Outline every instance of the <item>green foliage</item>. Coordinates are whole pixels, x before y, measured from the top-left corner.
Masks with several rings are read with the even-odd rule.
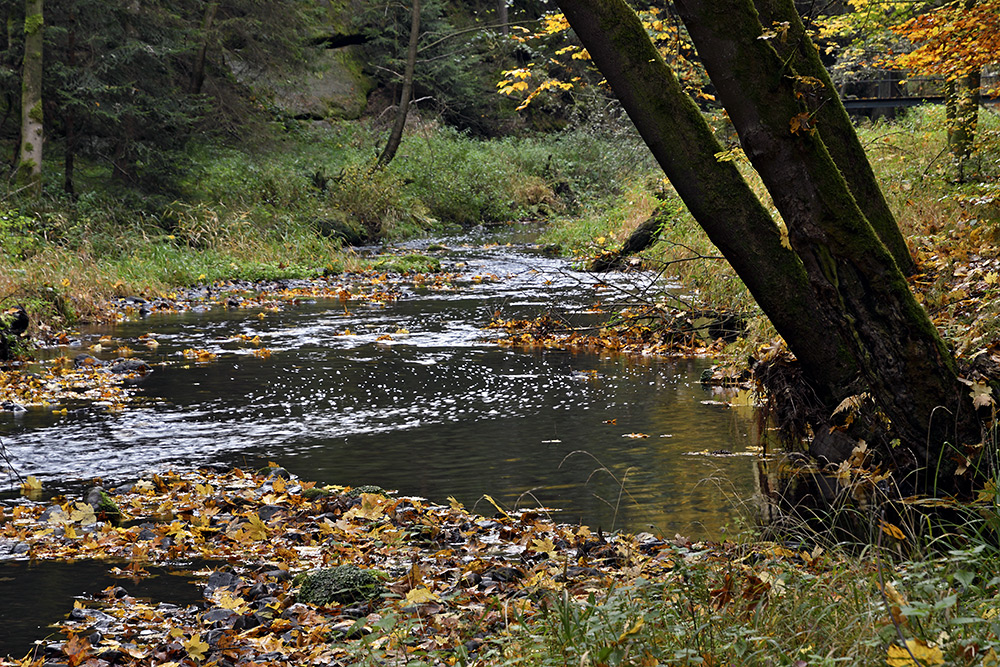
[[[383,590],[380,578],[368,570],[362,569],[352,564],[346,564],[326,569],[307,575],[301,586],[297,596],[298,601],[322,606],[334,603],[348,604],[373,600],[381,595]]]
[[[31,216],[22,214],[20,210],[6,210],[0,209],[0,250],[4,255],[22,260],[27,260],[36,254],[41,247],[43,241],[35,235],[34,231],[38,226],[38,221]]]

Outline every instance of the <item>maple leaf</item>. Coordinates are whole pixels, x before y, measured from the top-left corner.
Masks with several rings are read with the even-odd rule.
[[[534,539],[532,542],[532,548],[539,553],[546,553],[551,558],[555,558],[556,554],[556,550],[553,541],[549,538],[542,539]]]
[[[76,503],[69,516],[69,521],[83,525],[88,525],[96,523],[97,519],[93,507],[88,503],[80,501]]]
[[[361,497],[362,501],[361,505],[352,508],[343,515],[345,519],[362,518],[360,519],[375,520],[381,518],[385,512],[384,502],[386,498],[378,494],[361,493]]]
[[[194,634],[188,641],[184,643],[184,647],[190,657],[199,662],[205,658],[205,654],[210,648],[208,643],[200,640],[200,634]]]
[[[215,601],[218,606],[225,609],[236,611],[241,614],[249,609],[244,598],[235,595],[227,591],[222,591]]]
[[[67,664],[71,667],[76,667],[88,659],[91,653],[91,645],[88,639],[72,633],[63,646],[62,650],[67,659]]]
[[[257,513],[252,513],[247,518],[247,522],[241,525],[240,530],[236,536],[240,539],[247,539],[253,541],[262,541],[268,539],[268,529]]]
[[[42,483],[35,476],[29,475],[26,480],[21,486],[23,495],[27,495],[41,491],[42,487]]]

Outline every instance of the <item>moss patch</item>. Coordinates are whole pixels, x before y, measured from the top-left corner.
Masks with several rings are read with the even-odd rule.
[[[346,564],[334,568],[324,569],[306,576],[296,600],[317,605],[327,605],[334,602],[347,604],[371,600],[380,596],[382,592],[381,580],[369,570],[362,569],[352,564]]]

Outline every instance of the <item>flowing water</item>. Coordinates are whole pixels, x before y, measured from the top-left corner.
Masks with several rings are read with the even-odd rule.
[[[386,305],[317,300],[276,312],[216,310],[163,315],[84,332],[84,339],[107,334],[140,350],[139,335],[158,332],[159,349],[140,356],[150,362],[169,361],[141,382],[142,403],[115,414],[86,405],[61,416],[37,409],[17,416],[0,412],[0,435],[20,474],[37,476],[53,489],[99,477],[111,482],[130,480],[147,471],[210,465],[260,467],[273,460],[304,479],[344,485],[374,484],[443,503],[450,496],[487,514],[484,493],[509,506],[543,506],[555,509],[554,519],[604,528],[715,538],[734,515],[733,502],[752,489],[751,460],[691,455],[692,451],[744,450],[749,423],[724,406],[698,382],[708,360],[658,360],[553,351],[523,351],[498,347],[482,328],[497,310],[505,317],[533,317],[548,311],[567,313],[581,323],[596,321],[588,310],[597,300],[606,303],[660,288],[654,275],[598,276],[573,271],[564,260],[546,257],[526,243],[509,245],[466,237],[446,241],[451,249],[440,254],[446,269],[463,272],[450,290],[405,286],[399,299]],[[259,337],[272,356],[259,359],[231,340],[237,335]],[[187,362],[179,353],[189,347],[219,353],[212,363]],[[476,276],[496,275],[502,280],[479,280]]]
[[[636,359],[619,356],[500,348],[482,328],[498,310],[506,317],[531,317],[550,311],[567,313],[581,322],[594,319],[587,311],[597,300],[607,303],[656,288],[654,275],[594,275],[572,271],[564,260],[545,257],[528,245],[485,245],[467,236],[442,255],[445,267],[462,271],[452,290],[410,287],[387,305],[318,300],[274,312],[216,310],[162,315],[83,333],[94,338],[105,333],[142,351],[138,336],[157,331],[160,348],[141,356],[149,362],[168,361],[140,384],[144,404],[115,414],[84,406],[62,416],[38,409],[19,416],[0,412],[0,434],[21,475],[34,474],[50,486],[98,477],[116,481],[132,479],[144,471],[205,465],[259,466],[273,460],[306,479],[345,485],[374,484],[442,502],[451,495],[471,508],[484,493],[510,505],[542,505],[561,511],[555,518],[610,529],[712,536],[733,516],[729,501],[752,484],[748,459],[692,456],[691,452],[743,449],[747,424],[698,383],[709,361]],[[272,357],[260,359],[232,340],[237,335],[260,338]],[[218,352],[215,362],[200,364],[179,356],[185,347]],[[485,275],[499,276],[499,281],[478,281]]]

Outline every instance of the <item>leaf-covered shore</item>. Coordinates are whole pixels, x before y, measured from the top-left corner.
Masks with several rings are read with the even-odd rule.
[[[58,497],[42,502],[22,498],[4,503],[0,517],[0,551],[13,558],[102,560],[121,583],[83,595],[57,624],[59,640],[40,641],[29,655],[0,658],[0,665],[140,666],[363,665],[613,665],[700,664],[818,665],[839,663],[913,665],[912,654],[925,664],[996,665],[998,581],[989,577],[989,557],[978,547],[912,562],[871,555],[858,559],[820,546],[819,541],[694,543],[683,537],[594,533],[586,527],[556,523],[544,509],[509,510],[484,497],[474,510],[366,487],[321,486],[292,477],[274,465],[256,472],[237,470],[155,474],[88,498]],[[347,564],[377,577],[379,594],[316,605],[305,601],[300,574]],[[129,586],[162,564],[188,568],[203,591],[202,601],[184,606],[130,596]],[[37,493],[29,479],[25,494]]]

